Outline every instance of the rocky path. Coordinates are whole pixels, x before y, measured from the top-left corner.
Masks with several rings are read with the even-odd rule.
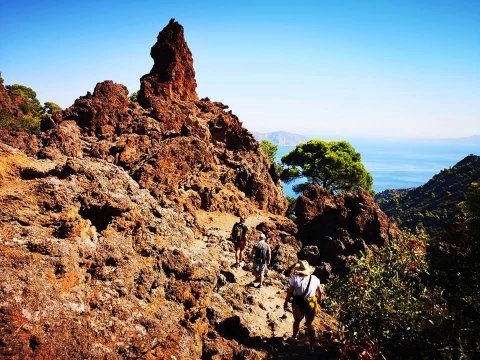
[[[207,241],[198,241],[195,246],[204,249],[204,255],[222,265],[221,274],[223,283],[218,290],[218,294],[233,306],[235,316],[231,318],[220,331],[225,338],[233,339],[247,347],[257,350],[267,358],[284,359],[326,359],[335,358],[325,349],[329,346],[322,336],[325,326],[318,316],[315,322],[319,342],[316,350],[312,355],[308,351],[308,343],[305,330],[302,323],[299,335],[299,341],[291,344],[288,340],[292,332],[293,317],[291,311],[285,312],[283,306],[288,280],[286,276],[270,269],[263,287],[259,288],[251,271],[251,263],[248,258],[241,267],[233,267],[235,261],[232,243],[227,240],[230,234],[231,226],[237,219],[227,214],[202,214],[197,217],[210,235]],[[260,223],[268,219],[268,215],[257,215],[248,217],[246,224],[250,229],[254,229]],[[247,255],[253,244],[253,239],[249,239],[246,251]],[[212,239],[218,242],[220,246],[212,245]],[[322,317],[329,317],[322,313]]]

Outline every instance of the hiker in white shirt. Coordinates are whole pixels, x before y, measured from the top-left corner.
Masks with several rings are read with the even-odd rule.
[[[287,310],[291,298],[292,300],[292,311],[294,318],[292,340],[295,340],[298,333],[301,320],[305,317],[306,324],[310,347],[310,351],[314,351],[315,337],[315,332],[312,324],[314,319],[320,308],[318,302],[321,298],[322,294],[320,285],[320,281],[313,273],[315,268],[309,265],[307,261],[303,260],[296,264],[293,270],[293,275],[290,280],[284,304],[284,309]]]

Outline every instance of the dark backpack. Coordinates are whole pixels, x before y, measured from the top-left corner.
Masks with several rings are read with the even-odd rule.
[[[260,264],[266,264],[267,262],[267,251],[268,251],[267,247],[262,246],[258,246],[255,248],[254,261],[255,263]]]
[[[241,223],[235,223],[233,227],[232,236],[232,238],[233,242],[237,242],[242,241],[244,230],[244,225]]]

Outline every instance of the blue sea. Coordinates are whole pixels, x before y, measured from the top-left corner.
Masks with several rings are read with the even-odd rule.
[[[451,167],[470,154],[480,155],[480,143],[457,140],[391,140],[369,139],[347,139],[361,156],[363,164],[373,177],[373,188],[376,193],[388,189],[399,189],[415,187],[422,185],[442,170]],[[278,161],[285,154],[293,150],[295,146],[279,146],[277,153]],[[289,184],[284,184],[285,195],[296,196],[291,187],[297,182]]]

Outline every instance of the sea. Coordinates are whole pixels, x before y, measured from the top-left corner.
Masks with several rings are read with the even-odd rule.
[[[445,169],[452,167],[457,163],[470,154],[480,155],[480,142],[456,139],[450,140],[439,140],[371,139],[347,139],[352,146],[360,153],[363,165],[373,178],[373,190],[377,193],[387,189],[402,189],[416,187],[424,184],[436,174]],[[293,150],[296,146],[279,146],[277,153],[278,162],[283,155]],[[299,196],[293,192],[292,186],[302,181],[296,181],[289,184],[283,184],[285,194],[294,197]]]

